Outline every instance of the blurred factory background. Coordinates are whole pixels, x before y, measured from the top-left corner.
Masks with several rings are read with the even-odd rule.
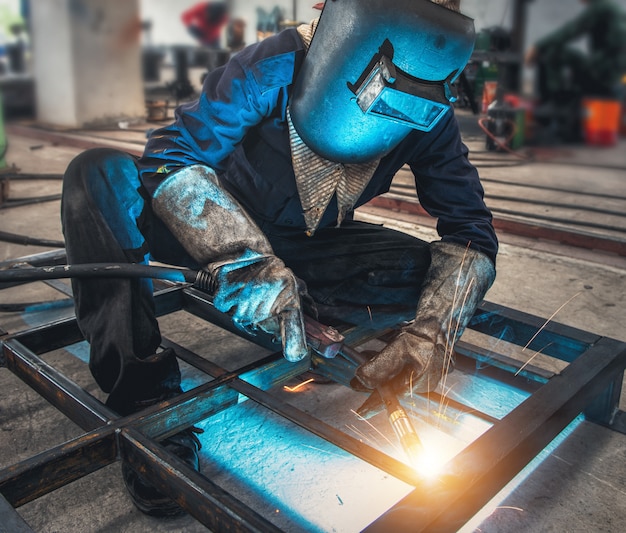
[[[460,96],[455,110],[472,163],[478,168],[501,245],[497,279],[487,296],[489,303],[532,316],[534,329],[550,324],[553,331],[626,343],[626,79],[620,80],[612,97],[590,98],[601,120],[594,122],[581,101],[562,103],[580,119],[574,128],[565,116],[560,133],[572,133],[572,139],[552,134],[553,117],[539,106],[537,69],[524,62],[531,47],[587,8],[581,0],[461,0],[462,11],[475,20],[477,37],[474,55],[457,83]],[[59,210],[62,173],[74,156],[89,147],[115,147],[136,155],[142,152],[148,132],[171,121],[176,105],[198,97],[203,77],[241,49],[282,29],[318,16],[314,0],[232,0],[220,2],[212,24],[196,22],[193,0],[0,0],[0,149],[0,229],[6,233],[0,245],[0,261],[5,267],[19,258],[59,253],[63,247]],[[411,488],[381,472],[355,466],[314,440],[301,446],[299,436],[243,405],[215,418],[228,434],[213,443],[207,435],[202,460],[208,476],[244,502],[248,499],[283,531],[359,531]],[[463,529],[463,533],[623,531],[626,520],[626,398],[618,371],[611,392],[611,420],[598,422],[581,415],[521,473]],[[114,457],[112,464],[16,509],[34,531],[127,532],[207,532],[204,525],[190,516],[163,522],[136,511],[126,494]],[[85,433],[8,370],[0,359],[0,472],[10,477],[13,467]],[[48,299],[68,303],[69,287],[50,282],[1,289],[0,350],[5,339],[72,316],[73,307],[48,305]],[[259,358],[260,348],[194,316],[171,313],[162,322],[167,337],[210,360],[217,358],[230,371]],[[410,171],[400,170],[389,192],[357,210],[356,217],[411,233],[429,241],[437,239],[436,223],[419,205]],[[280,397],[342,431],[356,422],[348,407],[360,403],[354,392],[341,384],[310,384],[293,395],[287,388],[279,390]],[[86,350],[83,345],[54,351],[52,362],[91,395],[99,394],[85,366]],[[476,409],[523,401],[505,387],[501,397],[476,387]],[[544,353],[503,354],[531,364],[557,376],[566,364],[544,367]],[[16,529],[11,507],[0,497],[0,533],[31,530]],[[578,38],[572,45],[585,52],[591,46],[588,38]],[[510,439],[534,426],[529,422],[509,433]],[[269,481],[277,485],[274,493],[264,485]],[[613,1],[626,11],[626,0]],[[451,510],[464,507],[453,501]]]
[[[159,117],[183,100],[194,97],[200,89],[204,73],[222,64],[241,48],[283,28],[316,17],[314,2],[307,0],[250,2],[234,0],[212,3],[223,8],[224,13],[211,22],[194,20],[192,10],[201,4],[194,0],[169,1],[165,0],[40,0],[1,0],[0,5],[0,89],[3,95],[5,117],[31,117],[44,124],[68,127],[102,126]],[[499,93],[500,103],[506,98],[510,121],[532,120],[532,107],[537,98],[537,69],[524,64],[524,56],[536,42],[578,15],[586,6],[581,0],[462,0],[462,11],[474,19],[478,36],[473,57],[457,84],[462,94],[458,107],[470,107],[475,115],[484,113]],[[521,144],[532,135],[528,124],[519,124],[516,140],[506,139],[509,145]],[[589,47],[588,37],[582,37],[572,44],[582,50]],[[625,84],[616,100],[624,100]],[[626,8],[626,0],[616,0],[616,4]],[[210,43],[202,33],[208,31],[212,34]],[[505,137],[507,132],[494,132]]]

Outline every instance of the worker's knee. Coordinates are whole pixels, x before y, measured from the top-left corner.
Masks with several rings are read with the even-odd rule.
[[[130,181],[134,184],[139,185],[138,173],[134,157],[124,152],[108,148],[95,148],[86,151],[76,156],[68,166],[64,176],[64,192],[79,190],[87,192],[93,189],[93,185],[98,183],[113,184],[123,181]]]
[[[125,152],[109,149],[94,149],[87,151],[76,157],[68,167],[64,178],[61,214],[65,234],[80,235],[99,232],[101,227],[107,226],[123,249],[138,249],[143,246],[144,240],[138,225],[145,208],[145,199],[134,158]],[[78,229],[90,224],[91,228]]]
[[[141,186],[134,157],[122,151],[106,148],[98,148],[85,151],[76,157],[69,165],[64,175],[63,186],[63,200],[62,213],[64,217],[74,213],[79,216],[87,209],[98,209],[106,211],[114,204],[119,204],[129,206],[143,200],[141,193]]]

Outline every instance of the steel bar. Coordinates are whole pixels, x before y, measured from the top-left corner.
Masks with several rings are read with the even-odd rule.
[[[31,352],[38,355],[71,345],[75,343],[81,342],[84,338],[78,327],[75,317],[71,317],[41,325],[22,332],[12,334],[10,338],[17,341],[24,346]]]
[[[152,406],[121,421],[120,427],[135,427],[144,433],[147,437],[157,440],[162,440],[227,408],[236,405],[239,401],[239,396],[232,388],[230,382],[234,377],[230,374],[224,378],[204,384],[171,399]]]
[[[250,341],[273,352],[280,348],[280,344],[276,343],[271,336],[259,330],[256,335],[252,336],[234,326],[228,315],[220,312],[214,308],[211,298],[205,293],[192,287],[188,287],[183,290],[183,309],[188,312],[240,337]]]
[[[546,370],[541,368],[501,354],[496,353],[491,349],[471,344],[461,339],[454,344],[454,351],[458,354],[463,355],[474,360],[475,364],[477,368],[483,368],[490,367],[497,368],[524,379],[535,381],[539,383],[545,383],[554,376],[554,372]]]
[[[487,302],[483,302],[479,307],[467,327],[483,333],[497,339],[501,338],[506,341],[565,361],[571,362],[602,337],[555,322],[549,321],[539,317]]]
[[[3,261],[0,262],[0,269],[12,267],[19,264],[28,264],[34,266],[57,265],[66,263],[66,254],[65,250],[51,250],[51,251],[39,253]],[[0,287],[5,288],[1,284]]]
[[[12,506],[18,507],[27,503],[115,462],[118,458],[115,429],[110,427],[100,429],[57,446],[19,463],[0,469],[0,492]]]
[[[116,414],[60,372],[25,347],[17,339],[10,339],[2,343],[2,349],[7,366],[12,372],[55,407],[84,429],[91,430],[106,424],[110,420],[116,418]]]
[[[178,396],[174,400],[153,406],[131,416],[111,421],[100,429],[49,450],[30,459],[0,470],[0,491],[15,506],[19,506],[80,478],[117,460],[118,456],[115,435],[120,429],[135,425],[147,434],[147,438],[160,440],[196,422],[237,403],[238,395],[233,389],[217,382],[197,388],[192,392]],[[107,412],[107,408],[102,405],[102,411]],[[71,410],[70,415],[76,414]]]
[[[304,359],[296,363],[287,362],[281,352],[275,352],[240,368],[235,371],[229,372],[213,362],[202,357],[180,345],[168,339],[163,339],[162,346],[173,348],[179,358],[211,377],[225,379],[232,379],[245,375],[247,380],[263,390],[268,390],[306,372],[310,366],[308,360]]]
[[[202,475],[186,466],[159,445],[158,441],[247,399],[416,488],[411,493],[372,523],[366,531],[457,531],[582,411],[604,424],[623,424],[623,413],[616,411],[626,362],[626,344],[486,302],[482,304],[468,327],[497,340],[501,339],[571,363],[556,375],[528,365],[517,375],[522,363],[462,341],[456,345],[461,369],[496,376],[496,380],[526,390],[531,396],[500,420],[455,402],[449,406],[487,421],[492,426],[446,465],[444,473],[437,481],[428,483],[406,465],[281,400],[268,390],[309,369],[309,361],[296,364],[286,362],[278,353],[272,353],[232,372],[164,338],[163,345],[174,347],[180,358],[208,376],[209,381],[168,401],[160,403],[128,417],[119,417],[38,356],[83,340],[74,318],[58,321],[20,333],[2,336],[0,362],[89,433],[0,470],[0,491],[14,508],[122,458],[146,474],[151,482],[173,497],[198,520],[213,530],[246,531],[276,531],[276,527]],[[252,336],[233,327],[229,318],[214,309],[209,296],[191,287],[155,282],[157,311],[162,316],[182,309],[273,352],[280,348],[270,336]],[[312,357],[313,368],[347,386],[354,369],[354,362]],[[375,336],[382,339],[389,328],[380,331],[357,329],[346,332],[352,346]],[[49,257],[54,262],[60,257],[57,252]],[[36,255],[28,260],[42,265]],[[433,394],[427,401],[438,402]]]
[[[474,315],[468,327],[494,337],[570,363],[597,343],[602,337],[595,334],[505,307],[484,301]],[[616,414],[622,387],[623,372],[616,374],[612,382],[608,384],[606,389],[585,408],[585,416],[590,420],[603,425],[611,425]],[[500,368],[514,368],[514,363],[500,355],[483,352],[475,357]],[[551,378],[551,373],[527,366],[520,372],[527,377],[546,382]],[[462,350],[464,346],[462,340],[456,347]]]
[[[626,348],[624,344],[610,339],[601,339],[590,349],[521,404],[448,463],[438,483],[432,484],[423,483],[364,530],[370,533],[396,531],[456,531],[474,515],[581,412],[589,402],[606,388],[616,373],[623,372],[626,365]]]
[[[141,472],[148,482],[175,501],[190,514],[213,531],[250,532],[279,532],[280,530],[234,497],[191,468],[178,458],[168,452],[138,431],[132,428],[126,428],[120,433],[120,447],[123,458],[134,469]]]
[[[2,517],[2,521],[0,524],[0,533],[35,533],[32,529],[3,497],[0,494],[0,516]]]
[[[257,381],[253,378],[254,372],[250,371],[229,383],[232,388],[251,400],[323,439],[380,469],[409,484],[414,485],[419,482],[420,478],[414,471],[402,462],[340,431],[309,414],[289,404],[278,399],[272,395],[249,383],[245,380]],[[225,375],[226,371],[215,366],[211,371],[218,375]],[[186,350],[170,342],[169,345],[184,354]],[[295,365],[284,360],[279,363],[289,366]],[[308,368],[309,367],[300,367],[300,373]]]

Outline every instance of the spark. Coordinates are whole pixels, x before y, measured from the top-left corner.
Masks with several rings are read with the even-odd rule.
[[[453,387],[449,387],[447,391],[442,396],[438,411],[435,413],[437,418],[437,428],[441,427],[442,422],[453,422],[456,420],[446,415],[446,411],[447,411],[451,401],[452,401],[451,394]],[[464,413],[458,413],[457,418]]]
[[[523,369],[531,363],[533,359],[539,355],[542,351],[552,345],[553,343],[551,342],[539,350],[535,352],[535,354],[526,361],[518,370],[514,375],[516,377],[521,373]]]
[[[451,400],[451,395],[454,385],[449,387],[446,390],[445,383],[442,386],[442,391],[441,400],[439,403],[439,408],[437,414],[439,420],[443,420],[447,418],[445,415]]]
[[[352,431],[360,438],[362,442],[367,442],[367,441],[371,442],[375,444],[377,442],[376,441],[353,425],[346,425],[347,428]]]
[[[285,386],[283,386],[283,389],[289,392],[296,392],[302,388],[303,387],[312,382],[314,382],[314,378],[311,378],[293,387]]]
[[[560,311],[574,299],[582,293],[581,291],[572,296],[572,297],[560,306],[545,322],[541,327],[529,341],[526,345],[523,350],[526,350],[528,347],[548,324],[556,315]]]
[[[309,448],[316,451],[321,452],[324,454],[333,455],[340,458],[345,458],[345,456],[332,452],[331,451],[322,449],[314,446],[303,444],[303,447]]]
[[[396,450],[398,449],[396,445],[386,436],[379,430],[373,424],[363,417],[356,412],[355,410],[351,409],[351,412],[355,414],[359,420],[363,421],[367,424],[377,433]]]
[[[501,342],[507,340],[505,337],[511,328],[508,326],[504,326],[502,330],[495,343],[491,346],[486,358],[482,363],[476,360],[477,370],[481,370],[486,367],[490,366],[489,361],[493,359],[493,356],[489,354],[497,353],[495,352]],[[487,366],[482,366],[483,363]]]
[[[452,334],[452,320],[448,324],[448,329],[446,337],[446,345],[444,351],[444,364],[442,369],[441,384],[444,400],[449,391],[445,391],[447,379],[452,361],[455,342],[460,328],[462,314],[467,302],[468,297],[475,280],[473,277],[469,282],[462,300],[459,310],[458,316],[454,330],[454,334]],[[455,290],[452,301],[452,309],[456,309],[459,295],[459,290],[461,286],[461,277],[471,242],[468,242],[460,266],[455,286]],[[440,405],[440,415],[443,415],[442,409],[445,409],[442,402]]]
[[[520,512],[524,512],[524,509],[518,507],[510,506],[499,506],[493,511],[497,510],[506,509],[515,510]]]
[[[368,304],[367,309],[369,315],[370,321],[371,322],[373,322],[373,318],[370,306]]]

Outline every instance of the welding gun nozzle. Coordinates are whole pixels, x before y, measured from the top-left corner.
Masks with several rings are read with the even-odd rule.
[[[423,446],[406,413],[403,408],[398,408],[390,413],[389,414],[389,421],[406,454],[411,461],[416,461],[423,450]]]

